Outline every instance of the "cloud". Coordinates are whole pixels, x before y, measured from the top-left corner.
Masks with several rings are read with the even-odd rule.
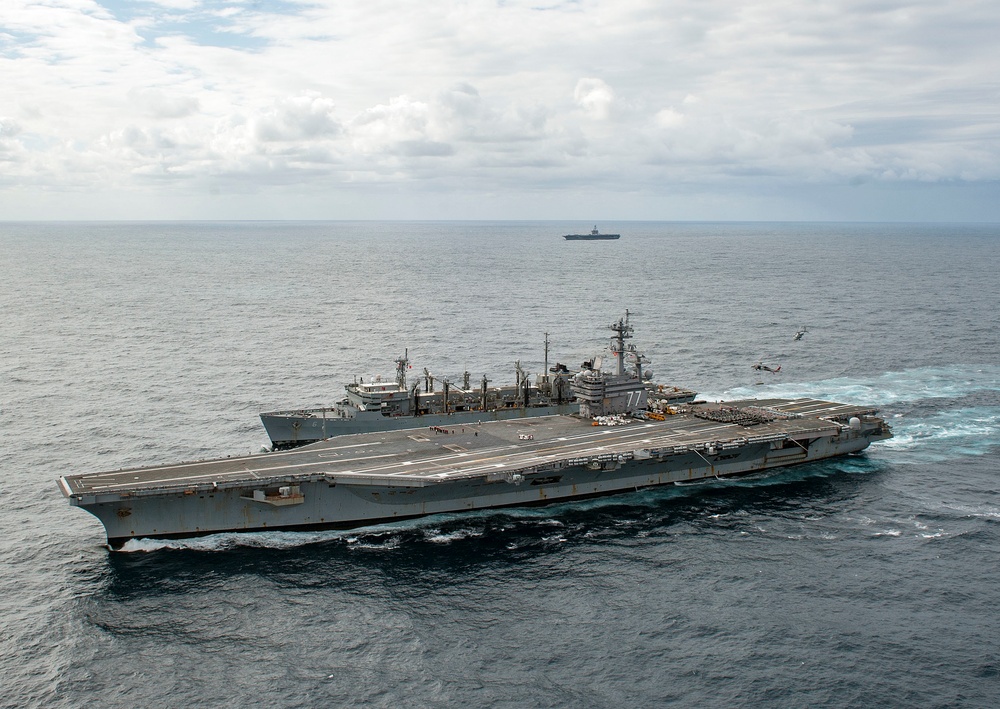
[[[607,120],[610,116],[615,97],[614,91],[607,83],[598,78],[582,78],[577,82],[574,92],[574,101],[592,118],[599,120]]]
[[[12,181],[13,175],[9,174],[11,164],[22,163],[26,158],[26,151],[21,143],[16,139],[21,130],[16,120],[6,117],[0,116],[0,164],[5,164],[5,168],[0,171],[0,184]]]
[[[152,118],[179,118],[193,114],[199,110],[199,100],[195,97],[168,93],[155,88],[132,88],[128,94],[130,100],[146,115]]]
[[[685,118],[684,114],[670,107],[659,110],[655,115],[655,120],[658,125],[663,128],[668,129],[680,127],[684,122]]]
[[[365,154],[390,151],[399,144],[409,142],[418,142],[425,139],[430,129],[430,108],[426,102],[412,100],[410,97],[403,95],[392,99],[386,104],[380,104],[367,109],[350,121],[349,130],[353,147]]]
[[[7,117],[0,116],[0,140],[11,138],[17,135],[20,131],[20,127],[15,120]]]
[[[739,7],[720,0],[592,0],[537,2],[449,2],[410,6],[384,0],[204,3],[194,0],[102,4],[93,0],[9,1],[0,38],[0,90],[7,99],[0,122],[0,158],[5,164],[5,184],[26,190],[158,190],[163,199],[181,201],[210,182],[215,190],[266,191],[277,183],[325,192],[358,183],[404,185],[411,189],[462,189],[471,194],[544,191],[572,203],[583,190],[655,194],[669,184],[755,191],[763,178],[783,184],[893,184],[1000,180],[1000,97],[993,29],[1000,26],[1000,6],[966,0],[945,7],[902,0],[895,3],[843,0],[819,7],[767,0]]]
[[[278,99],[272,106],[258,113],[253,119],[253,131],[256,138],[262,141],[290,141],[320,139],[336,135],[342,130],[334,115],[335,105],[331,99],[322,97],[314,92],[305,95]]]

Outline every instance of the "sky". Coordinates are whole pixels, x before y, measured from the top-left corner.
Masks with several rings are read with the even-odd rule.
[[[601,221],[643,220],[1000,221],[1000,4],[994,0],[917,1],[835,0],[820,3],[786,0],[183,0],[1,0],[0,5],[0,220],[153,219],[479,219]]]

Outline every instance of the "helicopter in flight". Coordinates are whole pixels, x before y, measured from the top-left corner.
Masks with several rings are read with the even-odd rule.
[[[802,339],[802,338],[808,331],[807,327],[803,326],[794,334],[793,339],[794,341],[798,341]]]
[[[752,365],[752,369],[759,371],[765,371],[773,373],[778,373],[781,369],[781,365],[774,367],[767,365],[762,362],[758,362]]]

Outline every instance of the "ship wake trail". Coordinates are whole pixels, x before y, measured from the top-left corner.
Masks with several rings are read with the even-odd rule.
[[[893,427],[893,439],[881,446],[878,455],[897,463],[910,464],[937,463],[965,456],[984,456],[1000,448],[1000,367],[989,365],[955,365],[947,367],[925,367],[885,373],[868,381],[854,382],[843,377],[808,383],[784,383],[757,388],[756,394],[792,396],[833,396],[846,401],[870,401],[884,409]],[[723,396],[737,395],[747,389],[735,389]]]
[[[931,410],[922,415],[918,413],[893,418],[893,423],[895,439],[884,446],[885,454],[895,462],[917,464],[922,463],[941,462],[961,456],[982,456],[990,454],[1000,447],[1000,402],[999,405],[945,410]]]
[[[808,397],[856,403],[866,402],[874,406],[884,407],[933,399],[959,398],[982,392],[1000,392],[1000,367],[993,365],[969,365],[942,367],[924,367],[888,372],[866,380],[839,377],[811,382],[766,384],[755,388],[739,387],[727,391],[717,398],[726,399],[766,395],[785,398]]]

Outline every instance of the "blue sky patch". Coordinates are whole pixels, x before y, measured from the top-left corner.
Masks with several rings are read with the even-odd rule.
[[[189,38],[198,45],[220,47],[254,51],[262,49],[269,44],[266,38],[254,36],[241,20],[263,15],[298,15],[303,5],[277,0],[247,0],[243,3],[221,0],[205,0],[193,8],[185,9],[171,8],[157,3],[132,0],[100,0],[100,4],[121,22],[137,23],[136,32],[150,45],[163,36],[183,36]]]

